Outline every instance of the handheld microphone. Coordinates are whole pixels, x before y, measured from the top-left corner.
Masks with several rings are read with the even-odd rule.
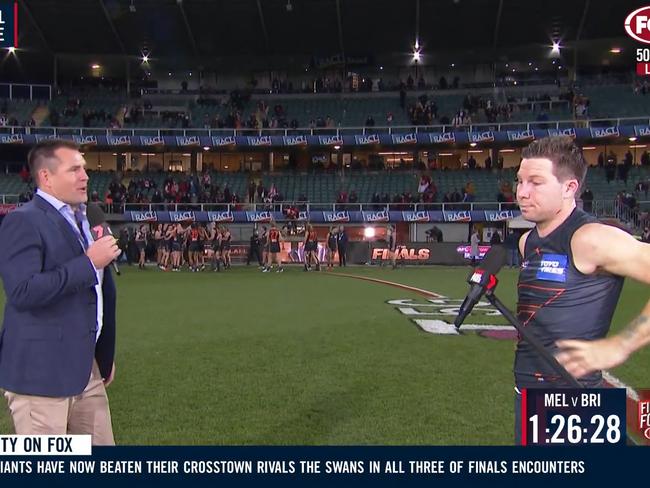
[[[93,239],[97,240],[107,235],[114,236],[106,220],[104,212],[98,204],[91,203],[87,205],[86,211]],[[121,274],[116,261],[112,261],[111,264],[115,272],[118,276]]]
[[[474,307],[488,290],[492,290],[497,284],[496,275],[506,263],[506,250],[501,246],[492,246],[481,263],[481,266],[474,269],[467,280],[471,287],[464,301],[454,322],[455,327],[459,328],[465,319],[471,312]]]

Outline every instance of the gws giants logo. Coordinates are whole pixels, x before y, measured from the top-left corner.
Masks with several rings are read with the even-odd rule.
[[[459,332],[453,324],[454,319],[458,315],[463,299],[452,299],[443,295],[437,294],[435,298],[429,299],[422,302],[408,299],[389,300],[388,304],[396,307],[399,312],[409,318],[421,329],[426,332],[437,335],[459,335]],[[460,329],[461,332],[477,332],[484,337],[499,339],[513,340],[517,337],[516,330],[511,326],[493,324],[489,323],[502,315],[488,303],[481,300],[472,311],[472,323],[463,324]]]

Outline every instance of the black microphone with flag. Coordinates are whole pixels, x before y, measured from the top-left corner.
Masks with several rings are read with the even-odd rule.
[[[465,319],[471,312],[474,307],[488,290],[492,290],[498,283],[496,275],[506,263],[506,250],[501,246],[493,246],[486,254],[479,267],[476,267],[470,274],[468,281],[470,285],[470,290],[465,299],[454,322],[455,328],[459,328]]]
[[[90,227],[91,232],[95,240],[99,239],[107,235],[114,236],[106,220],[105,214],[99,205],[92,203],[87,205],[86,212]],[[111,265],[117,275],[120,275],[120,271],[116,261],[112,261]]]

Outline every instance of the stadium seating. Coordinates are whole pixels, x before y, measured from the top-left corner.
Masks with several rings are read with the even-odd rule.
[[[9,174],[4,174],[0,175],[0,195],[18,195],[24,192],[29,189],[27,185],[23,182],[18,174],[11,173]]]
[[[206,114],[210,123],[217,115],[224,121],[233,108],[226,95],[211,98],[212,104],[203,104],[199,95],[157,95],[134,99],[128,99],[125,93],[97,89],[93,91],[71,91],[53,98],[49,103],[49,111],[59,113],[58,126],[83,127],[83,112],[88,111],[103,111],[108,119],[93,119],[89,125],[93,127],[108,127],[111,118],[116,117],[122,123],[121,108],[142,105],[146,99],[153,104],[138,121],[124,124],[125,128],[151,129],[162,128],[182,128],[181,120],[173,118],[162,119],[161,113],[166,111],[189,114],[190,118],[188,128],[204,128]],[[407,108],[415,104],[419,93],[408,92],[405,110],[400,107],[399,95],[396,91],[366,94],[310,94],[265,96],[256,94],[241,104],[241,117],[243,124],[256,113],[258,102],[263,100],[268,106],[268,121],[274,117],[274,107],[279,104],[284,108],[287,125],[295,118],[300,128],[308,127],[311,121],[330,116],[336,127],[363,127],[370,115],[378,127],[388,125],[385,118],[389,112],[393,115],[392,126],[411,126]],[[575,93],[590,98],[589,118],[642,117],[650,112],[650,96],[643,96],[635,93],[629,84],[589,85],[576,89]],[[513,94],[502,89],[497,93],[484,91],[478,95],[485,99],[491,98],[495,104],[505,103],[506,97],[517,96],[519,109],[514,111],[509,122],[535,122],[539,113],[539,104],[532,110],[524,101],[531,95],[549,95],[556,103],[562,90],[556,87],[542,87],[539,93],[530,92]],[[465,95],[474,93],[455,90],[447,91],[427,91],[428,98],[435,101],[438,108],[438,120],[433,120],[436,125],[444,115],[451,120],[462,107]],[[9,103],[9,115],[16,118],[21,124],[30,118],[39,102],[14,100]],[[545,110],[548,120],[567,120],[573,118],[570,105],[555,103],[551,110]],[[75,116],[63,116],[69,100],[77,98],[82,102]],[[472,117],[472,124],[487,122],[485,115],[480,109]],[[46,117],[39,125],[48,126],[52,124],[52,117]],[[499,117],[498,122],[506,121]]]
[[[286,173],[266,174],[262,177],[262,181],[267,190],[273,183],[286,201],[294,201],[305,195],[310,202],[334,203],[340,190],[357,192],[359,202],[371,202],[374,193],[393,195],[408,192],[416,196],[419,179],[419,173],[408,171],[349,173],[342,177],[336,174],[323,174],[319,175]],[[496,200],[500,181],[514,181],[515,175],[513,170],[507,169],[499,173],[476,170],[437,171],[430,173],[438,191],[438,203],[445,193],[463,189],[470,180],[474,185],[476,190],[476,201],[484,202]],[[636,182],[650,179],[650,168],[635,165],[630,171],[627,184],[617,179],[607,184],[604,169],[593,167],[588,171],[587,183],[597,200],[613,200],[621,190],[633,191]],[[249,181],[249,175],[244,173],[225,173],[211,172],[212,183],[219,185],[222,190],[226,183],[232,192],[238,194],[242,201],[246,201]],[[102,199],[115,176],[113,172],[91,171],[90,176],[89,194],[95,190]],[[16,174],[0,175],[0,194],[18,195],[29,189]],[[129,172],[121,179],[126,187],[132,178],[150,178],[161,189],[166,178],[170,175],[179,180],[187,174],[155,172],[151,173]],[[152,189],[145,195],[150,198],[153,193]],[[640,194],[638,200],[642,200],[646,197]]]
[[[14,118],[17,120],[19,125],[23,125],[31,119],[34,112],[43,102],[35,101],[23,99],[6,100],[2,102],[3,109],[6,108],[6,115],[8,120]],[[7,107],[4,107],[5,103]],[[0,112],[2,112],[1,108]]]
[[[613,86],[586,87],[578,92],[590,98],[589,115],[592,118],[640,117],[646,117],[650,110],[650,95],[646,96],[635,94],[630,85],[611,85]]]

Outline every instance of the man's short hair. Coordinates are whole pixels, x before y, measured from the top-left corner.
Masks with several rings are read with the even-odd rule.
[[[51,171],[55,171],[57,159],[55,153],[58,149],[65,148],[79,151],[79,145],[72,141],[57,139],[48,139],[39,142],[32,147],[28,154],[28,164],[31,175],[38,186],[38,179],[37,174],[42,168],[47,166]]]
[[[533,142],[522,151],[522,158],[527,159],[537,158],[538,159],[548,159],[552,162],[554,175],[561,181],[576,178],[581,188],[585,181],[588,166],[585,160],[581,149],[573,142],[572,138],[565,136],[554,136],[540,139]]]

